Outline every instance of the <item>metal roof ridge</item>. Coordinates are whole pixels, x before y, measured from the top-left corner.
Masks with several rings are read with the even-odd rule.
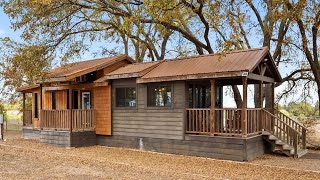
[[[220,52],[221,53],[210,54],[196,55],[183,57],[177,58],[165,59],[162,61],[171,62],[169,61],[184,60],[191,59],[201,57],[214,56],[226,54],[231,54],[245,52],[255,51],[260,50],[264,50],[269,48],[267,47],[262,47],[258,48],[253,48],[241,50],[234,50],[227,52],[222,53]]]

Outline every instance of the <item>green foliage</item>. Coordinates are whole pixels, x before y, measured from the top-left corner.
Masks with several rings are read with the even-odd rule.
[[[10,98],[16,96],[9,96],[18,87],[25,85],[29,85],[42,80],[45,77],[46,73],[51,66],[52,57],[47,52],[46,46],[42,45],[28,45],[14,42],[8,38],[3,38],[5,39],[0,39],[0,53],[0,76],[3,81],[3,88],[2,94]]]
[[[302,102],[291,102],[286,105],[283,107],[279,107],[280,111],[283,112],[287,112],[290,116],[294,116],[302,118],[307,117],[312,117],[317,116],[317,106],[314,106],[309,103],[305,101],[300,101]]]

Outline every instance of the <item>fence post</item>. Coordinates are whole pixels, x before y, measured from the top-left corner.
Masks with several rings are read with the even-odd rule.
[[[298,158],[297,150],[298,151],[297,149],[298,145],[297,140],[297,136],[296,132],[292,133],[294,134],[293,139],[294,153],[294,158]]]
[[[211,101],[210,116],[210,126],[211,126],[210,130],[211,134],[214,134],[215,130],[215,103],[216,105],[215,101],[216,103],[215,99],[216,101],[215,94],[215,80],[213,79],[210,80],[211,88]]]
[[[302,143],[303,149],[306,149],[306,130],[303,126],[302,128]]]

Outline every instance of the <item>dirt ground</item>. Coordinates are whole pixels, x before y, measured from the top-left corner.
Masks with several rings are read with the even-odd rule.
[[[256,160],[248,163],[217,160],[212,159],[195,157],[163,154],[159,153],[145,152],[134,150],[99,146],[80,148],[61,148],[40,144],[34,140],[22,140],[19,133],[15,132],[8,132],[5,137],[6,141],[0,142],[0,179],[101,179],[320,179],[320,151],[312,151],[302,159],[296,159],[275,155],[265,155],[260,157]]]

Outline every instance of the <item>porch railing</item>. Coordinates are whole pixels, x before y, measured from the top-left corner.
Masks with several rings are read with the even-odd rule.
[[[295,122],[290,122],[290,124],[288,124],[289,120],[285,118],[286,119],[280,119],[284,117],[283,116],[279,116],[279,112],[275,114],[275,115],[263,109],[261,112],[262,112],[263,116],[262,120],[263,128],[278,138],[285,143],[293,147],[294,147],[294,156],[298,158],[298,149],[306,149],[306,128],[303,126],[298,126],[299,123],[291,119],[290,121],[294,121]]]
[[[238,136],[242,134],[243,130],[243,126],[241,121],[242,109],[238,108],[221,108],[215,109],[215,116],[214,125],[210,121],[210,108],[188,108],[187,112],[186,133],[199,134],[210,134],[229,135],[233,135]],[[255,134],[261,132],[262,128],[260,119],[261,113],[261,108],[257,108],[253,109],[247,109],[247,134]]]
[[[47,129],[67,130],[71,130],[71,129],[76,131],[80,130],[95,129],[94,110],[90,109],[91,110],[71,110],[72,115],[71,113],[70,115],[70,110],[42,110],[41,113],[41,119],[40,128]],[[70,117],[72,117],[72,120],[70,120]]]
[[[26,110],[24,111],[23,112],[23,124],[24,126],[28,126],[32,124],[32,110]]]

